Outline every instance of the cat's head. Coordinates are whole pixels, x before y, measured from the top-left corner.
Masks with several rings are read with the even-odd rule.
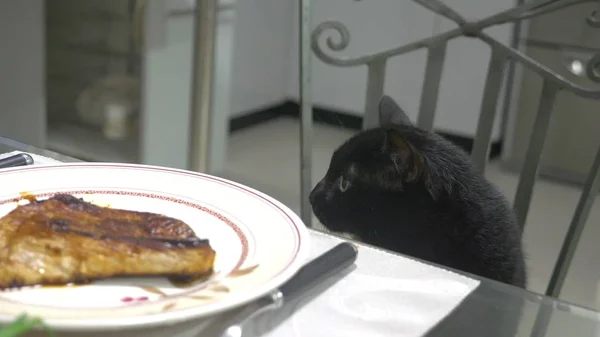
[[[345,231],[360,235],[365,228],[360,227],[367,221],[374,221],[391,207],[403,200],[416,203],[434,201],[443,193],[452,189],[453,156],[458,156],[458,162],[469,160],[464,153],[437,135],[420,129],[412,125],[407,115],[390,97],[385,96],[380,100],[379,109],[380,127],[358,133],[342,145],[334,152],[326,175],[315,187],[309,196],[315,214],[328,229],[335,231]]]

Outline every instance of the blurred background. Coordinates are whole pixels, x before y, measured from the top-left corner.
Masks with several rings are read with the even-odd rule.
[[[2,0],[0,10],[0,135],[89,161],[129,162],[190,169],[190,114],[194,97],[193,80],[194,0]],[[208,172],[249,185],[275,197],[297,212],[300,208],[298,0],[222,0],[218,4],[215,40]],[[600,103],[561,92],[556,105],[525,231],[525,243],[530,271],[530,290],[544,292],[578,199],[582,183],[600,143]],[[375,53],[453,28],[452,23],[409,1],[369,1],[331,0],[312,2],[312,27],[331,18],[346,23],[352,40],[342,55],[357,56]],[[531,20],[517,32],[511,24],[489,29],[489,34],[505,44],[514,46],[565,77],[589,87],[600,86],[587,78],[582,70],[592,55],[600,50],[600,31],[586,23],[586,17],[597,8],[586,3]],[[341,68],[330,66],[313,57],[312,68],[314,111],[313,182],[324,174],[334,149],[361,128],[366,86],[366,68]],[[477,40],[464,37],[449,42],[441,84],[434,129],[469,151],[473,142],[490,53],[489,47]],[[503,84],[492,138],[492,161],[485,173],[512,201],[539,98],[541,79],[519,68]],[[600,234],[600,204],[596,202],[579,246],[561,298],[589,307],[599,307],[600,247],[596,241]],[[389,60],[384,91],[396,99],[415,121],[418,110],[426,56],[422,50]],[[483,17],[514,6],[515,0],[448,0],[444,1],[468,18]]]

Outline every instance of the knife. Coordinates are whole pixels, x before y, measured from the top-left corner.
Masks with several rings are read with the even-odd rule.
[[[8,157],[0,159],[0,169],[2,168],[6,168],[22,166],[30,165],[34,163],[33,159],[29,154],[25,153],[21,153]]]
[[[299,297],[312,288],[317,285],[342,271],[354,263],[357,257],[357,249],[352,243],[344,242],[339,244],[302,267],[294,276],[276,290],[246,305],[240,310],[221,319],[214,320],[207,328],[203,329],[199,336],[204,336],[208,329],[217,336],[222,337],[241,337],[242,333],[243,325],[251,319],[262,313],[281,308],[285,302],[291,301]]]

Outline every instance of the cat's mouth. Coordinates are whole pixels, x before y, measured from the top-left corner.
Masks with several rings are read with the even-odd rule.
[[[336,236],[339,236],[350,240],[357,241],[362,241],[362,240],[359,235],[348,232],[343,230],[336,230],[335,227],[327,226],[321,221],[319,219],[319,221],[324,229],[328,232]],[[344,227],[343,226],[339,226],[340,229]]]
[[[337,234],[335,235],[344,233],[344,230],[348,228],[348,227],[338,223],[320,213],[314,211],[314,213],[317,218],[322,226],[329,232],[335,233]]]
[[[339,222],[335,213],[330,210],[329,207],[325,206],[318,200],[314,196],[311,200],[311,204],[313,213],[316,217],[320,223],[327,231],[332,232],[338,234],[348,228]]]

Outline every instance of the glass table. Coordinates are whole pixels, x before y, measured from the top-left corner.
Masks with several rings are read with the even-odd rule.
[[[426,336],[434,337],[449,336],[458,337],[462,336],[501,337],[515,336],[580,337],[600,337],[600,314],[595,311],[572,304],[550,298],[521,289],[471,275],[465,275],[472,278],[478,279],[481,283],[454,311],[428,332]],[[16,150],[40,155],[64,162],[77,162],[81,160],[31,146],[5,138],[0,137],[0,153],[10,152]]]

